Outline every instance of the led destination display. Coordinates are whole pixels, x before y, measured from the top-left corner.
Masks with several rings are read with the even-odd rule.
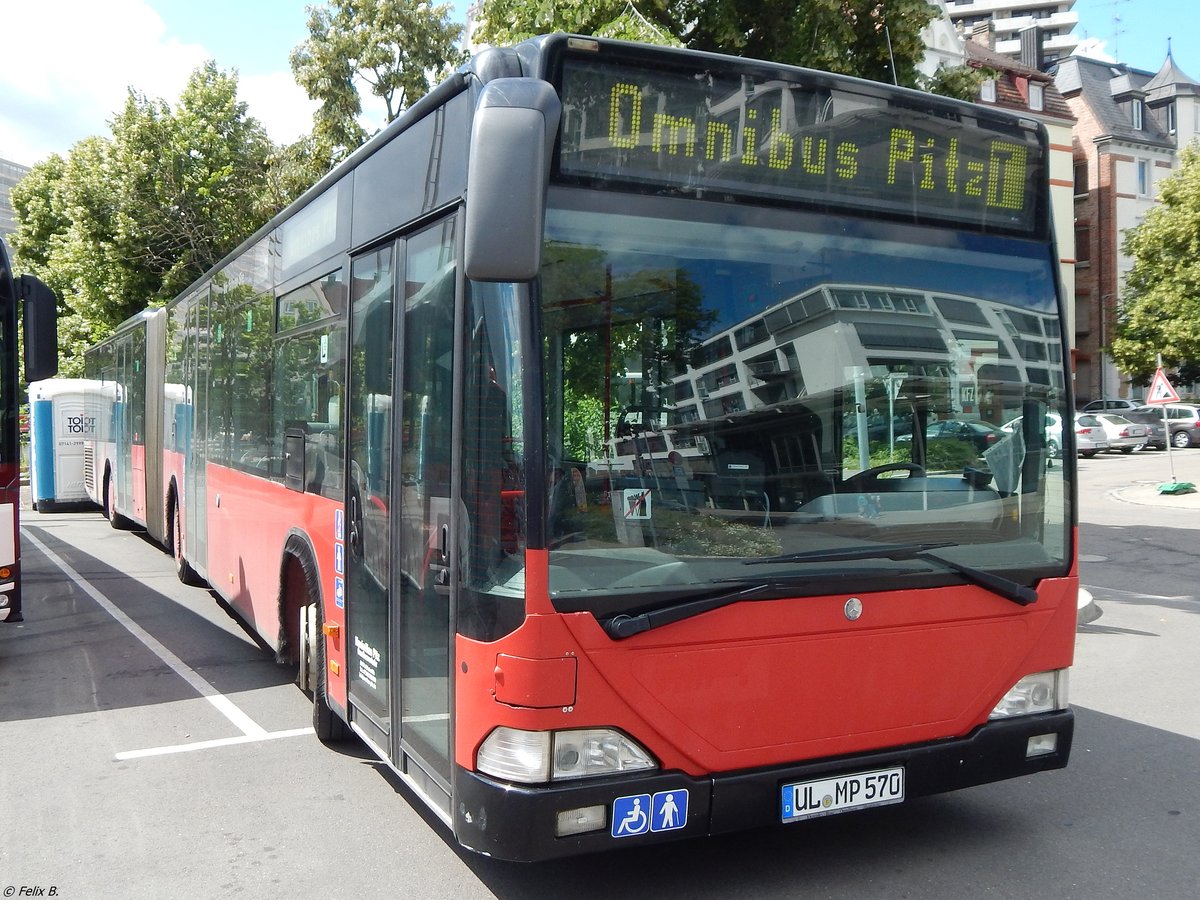
[[[560,175],[640,184],[702,196],[738,194],[898,214],[919,219],[946,220],[980,227],[1031,232],[1037,224],[1037,180],[1044,177],[1043,149],[1034,130],[1005,123],[1002,131],[978,123],[970,111],[946,115],[893,106],[873,96],[782,81],[704,72],[689,74],[567,58],[564,65],[561,93],[564,113],[559,168]]]

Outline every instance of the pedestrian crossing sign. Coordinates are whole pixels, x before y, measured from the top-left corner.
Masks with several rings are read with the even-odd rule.
[[[1146,399],[1147,404],[1164,404],[1179,401],[1179,396],[1171,385],[1162,368],[1158,368],[1152,381]]]

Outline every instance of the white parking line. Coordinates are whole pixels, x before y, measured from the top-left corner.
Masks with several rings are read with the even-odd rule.
[[[22,537],[39,550],[73,582],[131,634],[241,731],[243,737],[181,745],[176,748],[159,748],[116,755],[118,759],[195,749],[205,746],[221,746],[228,743],[241,743],[311,733],[311,728],[269,733],[201,676],[189,667],[178,657],[113,604],[109,599],[79,574],[66,562],[26,529],[21,528]]]
[[[255,736],[250,735],[153,748],[116,753],[114,758],[119,761],[202,750],[299,736],[312,735],[314,730],[310,727],[281,731],[282,732],[265,732],[261,735]]]

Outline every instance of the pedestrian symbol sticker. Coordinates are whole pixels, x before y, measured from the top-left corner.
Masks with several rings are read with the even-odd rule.
[[[617,798],[613,805],[612,828],[612,837],[617,838],[632,836],[647,833],[650,829],[650,811],[651,799],[650,794],[643,794]]]
[[[635,795],[617,798],[613,805],[611,836],[617,838],[682,829],[686,826],[688,813],[688,791],[683,789],[655,793],[653,796],[647,794]]]
[[[345,604],[345,587],[343,577],[334,577],[334,594],[335,604],[337,608],[344,608]]]

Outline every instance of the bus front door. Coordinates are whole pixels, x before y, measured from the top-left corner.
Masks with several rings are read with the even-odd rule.
[[[450,798],[450,686],[451,604],[449,566],[452,391],[454,373],[455,221],[451,219],[352,260],[351,353],[349,377],[347,615],[351,716],[361,733],[448,815]]]

